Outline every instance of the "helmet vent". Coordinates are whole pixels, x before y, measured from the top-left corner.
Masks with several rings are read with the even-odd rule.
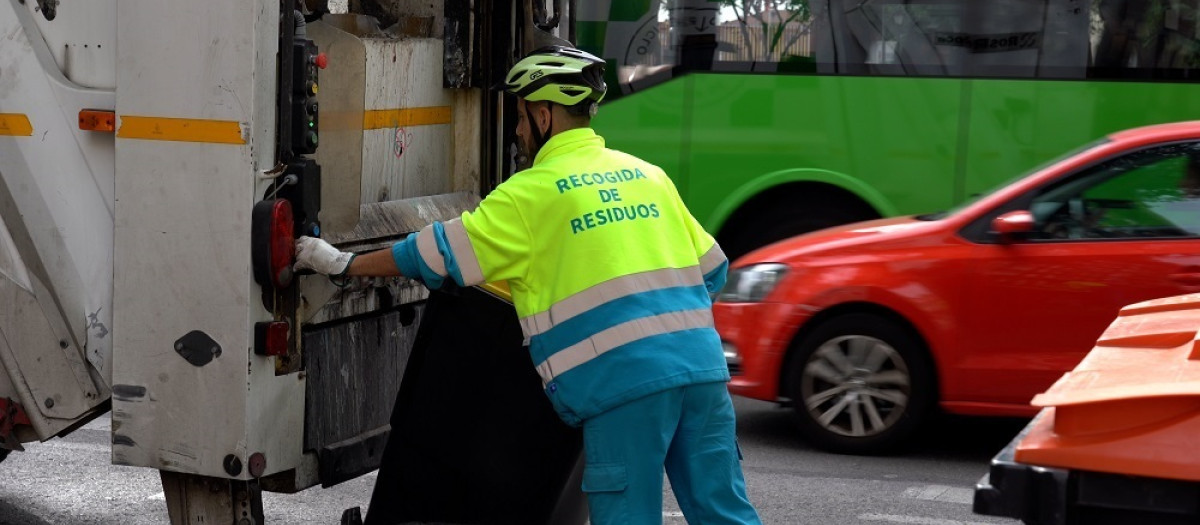
[[[585,93],[585,91],[580,89],[572,88],[567,88],[563,87],[565,88],[560,88],[560,92],[566,95],[571,96],[575,96],[580,95]]]
[[[562,62],[544,62],[540,64],[545,67],[564,67],[566,64]]]

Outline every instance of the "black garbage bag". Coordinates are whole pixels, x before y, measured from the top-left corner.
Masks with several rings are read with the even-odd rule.
[[[582,457],[582,432],[561,422],[543,392],[540,378],[533,369],[513,305],[476,288],[431,292],[391,417],[391,431],[367,514],[366,525],[388,525],[400,523],[509,524],[582,524],[586,519],[586,503],[580,488]]]

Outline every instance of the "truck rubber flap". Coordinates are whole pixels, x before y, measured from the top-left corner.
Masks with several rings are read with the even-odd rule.
[[[554,412],[533,369],[513,305],[477,288],[431,292],[391,416],[391,430],[366,518],[366,525],[389,525],[398,523],[513,524],[583,524],[586,520],[586,505],[578,479],[582,450],[582,432],[563,423]]]

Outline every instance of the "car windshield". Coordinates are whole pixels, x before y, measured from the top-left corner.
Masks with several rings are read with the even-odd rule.
[[[1078,154],[1109,142],[1107,137],[1076,148],[1043,163],[984,192],[971,195],[967,199],[948,210],[914,216],[915,220],[932,221],[940,220],[955,214],[981,199],[998,191],[1026,177],[1049,167],[1061,161]]]

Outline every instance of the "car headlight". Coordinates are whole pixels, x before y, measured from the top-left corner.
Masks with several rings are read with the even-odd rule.
[[[718,294],[716,300],[722,302],[760,302],[766,298],[782,279],[789,269],[787,265],[776,263],[762,263],[735,269],[729,272],[726,284]]]

